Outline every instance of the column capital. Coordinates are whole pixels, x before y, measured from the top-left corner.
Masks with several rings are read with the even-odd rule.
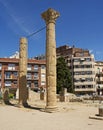
[[[45,20],[46,24],[51,23],[55,23],[56,19],[60,16],[59,12],[56,11],[51,8],[48,9],[48,10],[41,14],[42,18]]]

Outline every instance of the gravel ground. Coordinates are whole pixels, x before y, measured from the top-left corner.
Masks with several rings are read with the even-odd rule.
[[[89,119],[89,116],[93,115],[98,114],[98,103],[91,103],[93,102],[85,103],[78,103],[72,102],[74,103],[66,102],[59,102],[57,103],[58,109],[56,112],[52,113],[47,113],[42,111],[38,108],[45,108],[45,101],[36,100],[36,99],[33,101],[29,101],[29,104],[33,107],[31,108],[20,108],[13,106],[4,105],[0,105],[0,118],[1,116],[0,123],[0,130],[103,130],[103,120]]]

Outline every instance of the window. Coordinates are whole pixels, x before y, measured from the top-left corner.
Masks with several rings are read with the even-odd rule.
[[[81,62],[85,61],[85,59],[83,58],[81,58],[80,61]]]
[[[38,70],[38,65],[34,65],[34,70]]]
[[[31,73],[27,73],[27,79],[31,79],[32,77]]]
[[[45,65],[41,65],[41,69],[45,69]]]
[[[38,87],[38,81],[34,81],[34,86],[37,87]]]
[[[18,74],[17,72],[13,72],[14,78],[17,78]]]
[[[42,72],[41,77],[45,78],[45,73],[43,73]]]
[[[82,88],[86,88],[85,84],[84,86],[83,84]]]
[[[81,80],[79,79],[74,79],[74,82],[79,82]]]
[[[85,82],[85,78],[81,78],[81,82]]]
[[[88,88],[93,88],[93,85],[88,85]]]
[[[0,71],[2,68],[2,64],[0,62]]]
[[[29,64],[28,63],[27,70],[32,70],[32,66]]]
[[[41,85],[45,85],[45,81],[41,81]]]
[[[86,78],[86,81],[90,82],[93,81],[93,78]]]
[[[38,73],[34,73],[34,78],[38,79],[36,78],[38,78]]]
[[[27,81],[27,87],[31,87],[31,81]]]
[[[81,60],[79,59],[74,59],[74,62],[79,62]]]
[[[27,79],[32,79],[32,77],[31,73],[27,73]]]
[[[5,81],[5,85],[6,87],[10,87],[11,85],[11,81]]]
[[[92,65],[86,65],[86,68],[92,68]]]
[[[79,86],[75,86],[75,89],[79,89],[81,87]]]
[[[17,81],[13,81],[13,84],[17,85]]]
[[[87,73],[85,71],[81,71],[81,75],[85,75]]]
[[[12,73],[10,72],[5,72],[5,78],[7,79],[11,79],[12,77]]]
[[[92,71],[88,71],[86,72],[88,75],[92,74]]]
[[[91,58],[87,58],[84,60],[88,61],[91,61]]]
[[[80,72],[74,72],[75,75],[80,75]]]
[[[15,64],[8,64],[8,70],[15,70]]]
[[[1,72],[0,74],[0,80],[1,78]]]
[[[79,68],[79,65],[75,65],[74,68]]]

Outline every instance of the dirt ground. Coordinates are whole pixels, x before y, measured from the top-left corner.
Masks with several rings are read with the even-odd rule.
[[[58,109],[56,112],[52,113],[48,113],[44,112],[40,109],[38,108],[45,108],[45,101],[35,100],[35,102],[29,102],[29,104],[33,107],[31,108],[19,108],[15,106],[4,105],[0,105],[0,130],[103,130],[103,120],[89,119],[89,116],[92,115],[98,114],[98,103],[91,103],[93,102],[86,103],[82,103],[72,102],[74,103],[66,102],[59,102],[57,103]]]

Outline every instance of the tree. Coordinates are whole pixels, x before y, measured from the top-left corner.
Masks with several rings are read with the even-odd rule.
[[[69,68],[66,63],[64,58],[63,57],[59,57],[57,60],[57,92],[58,94],[61,90],[62,91],[63,88],[67,88],[67,91],[73,93],[74,90],[72,86],[72,81],[71,74],[69,70]]]

